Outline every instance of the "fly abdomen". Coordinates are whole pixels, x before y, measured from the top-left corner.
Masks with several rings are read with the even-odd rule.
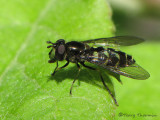
[[[127,63],[127,58],[126,53],[119,51],[116,52],[119,54],[119,66],[121,67],[125,67]]]
[[[130,65],[135,63],[135,61],[132,57],[132,56],[126,54],[126,53],[119,51],[117,51],[111,48],[108,48],[107,50],[109,57],[107,63],[106,61],[107,64],[105,65],[109,66],[122,67],[126,67],[124,66]]]
[[[82,57],[80,57],[82,61],[85,61],[86,60],[92,63],[103,66],[121,67],[126,67],[124,66],[130,65],[135,63],[135,61],[132,57],[132,56],[126,54],[126,53],[119,51],[117,51],[111,48],[108,48],[106,51],[103,47],[103,49],[98,47],[99,48],[92,48],[84,53],[84,54],[80,56]]]
[[[99,65],[102,64],[104,64],[108,57],[102,52],[97,52],[95,50],[91,56],[90,54],[88,58],[90,59],[91,63],[92,62]]]
[[[105,51],[104,52],[106,55],[107,53],[108,58],[106,62],[105,61],[106,65],[107,66],[117,66],[119,62],[119,56],[114,49],[110,48],[109,48]]]
[[[135,61],[132,56],[128,55],[127,56],[127,65],[131,65],[135,63]]]
[[[95,48],[91,47],[93,48],[88,49],[90,50],[85,50],[84,54],[80,56],[80,57],[82,61],[85,60],[86,60],[92,63],[100,65],[105,63],[104,62],[107,60],[107,56],[103,53],[104,49],[103,47],[99,47]]]
[[[122,67],[123,67],[134,64],[135,62],[136,61],[132,58],[133,57],[123,52],[119,51],[116,52],[118,53],[120,57],[119,66]]]

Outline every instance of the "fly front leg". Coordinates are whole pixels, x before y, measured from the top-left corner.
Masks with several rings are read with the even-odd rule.
[[[81,69],[79,64],[77,62],[78,72],[75,77],[72,83],[70,90],[70,95],[72,95],[72,89],[73,85],[78,77]]]
[[[67,63],[63,66],[59,68],[58,67],[58,62],[57,60],[57,65],[54,71],[51,75],[54,76],[57,71],[61,70],[61,69],[66,67],[67,65],[68,67],[69,61],[67,61]]]
[[[117,101],[112,93],[109,88],[105,83],[103,78],[100,72],[100,71],[95,68],[85,65],[84,62],[81,62],[81,66],[82,65],[87,68],[92,70],[96,70],[99,74],[102,82],[104,86],[109,93],[113,99],[116,105],[118,106],[118,105]]]

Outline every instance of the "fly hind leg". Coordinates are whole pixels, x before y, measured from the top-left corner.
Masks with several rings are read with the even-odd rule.
[[[85,65],[84,62],[81,62],[81,66],[82,65],[87,68],[92,70],[96,70],[99,74],[102,82],[104,86],[109,93],[113,99],[116,105],[118,106],[117,100],[116,99],[112,93],[107,85],[106,85],[104,80],[100,72],[100,71],[95,68]]]

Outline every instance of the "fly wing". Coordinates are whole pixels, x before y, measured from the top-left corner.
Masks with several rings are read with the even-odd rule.
[[[109,66],[105,65],[105,62],[100,60],[98,60],[99,59],[95,58],[94,59],[98,59],[96,60],[98,61],[96,62],[95,62],[91,60],[85,60],[88,62],[95,64],[104,68],[110,71],[118,74],[121,75],[131,78],[140,80],[144,80],[149,78],[150,76],[150,74],[140,66],[139,65],[135,63],[131,65],[128,65],[124,67]],[[93,58],[92,56],[92,60]]]
[[[94,45],[99,46],[107,46],[109,47],[120,46],[118,45],[123,46],[129,46],[138,44],[145,41],[144,40],[144,39],[138,37],[132,36],[115,36],[117,37],[104,38],[94,39],[83,41],[82,42],[82,43],[87,44],[92,44],[94,47]]]
[[[125,67],[118,67],[118,68],[110,66],[103,66],[105,65],[101,66],[113,72],[127,77],[140,80],[144,80],[149,78],[150,76],[150,74],[140,66],[137,64],[132,64],[134,65],[130,65]]]

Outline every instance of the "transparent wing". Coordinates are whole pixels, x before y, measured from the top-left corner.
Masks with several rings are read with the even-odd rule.
[[[94,64],[95,64],[104,68],[110,71],[118,74],[121,75],[131,78],[140,80],[144,80],[150,77],[150,74],[140,66],[139,65],[135,63],[136,64],[126,66],[124,67],[118,67],[106,66],[103,62],[99,61],[96,63],[89,60],[86,61]]]
[[[140,66],[138,64],[134,64],[129,66],[123,67],[118,67],[118,68],[107,66],[101,66],[113,72],[127,77],[140,80],[144,80],[149,78],[150,76],[150,74]]]
[[[118,45],[123,46],[129,46],[138,44],[145,41],[144,40],[144,39],[138,37],[132,36],[115,36],[117,37],[104,38],[94,39],[83,41],[81,42],[87,44],[92,44],[94,47],[94,45],[99,46],[103,46],[114,47],[115,45],[118,46],[116,45],[120,46]]]

